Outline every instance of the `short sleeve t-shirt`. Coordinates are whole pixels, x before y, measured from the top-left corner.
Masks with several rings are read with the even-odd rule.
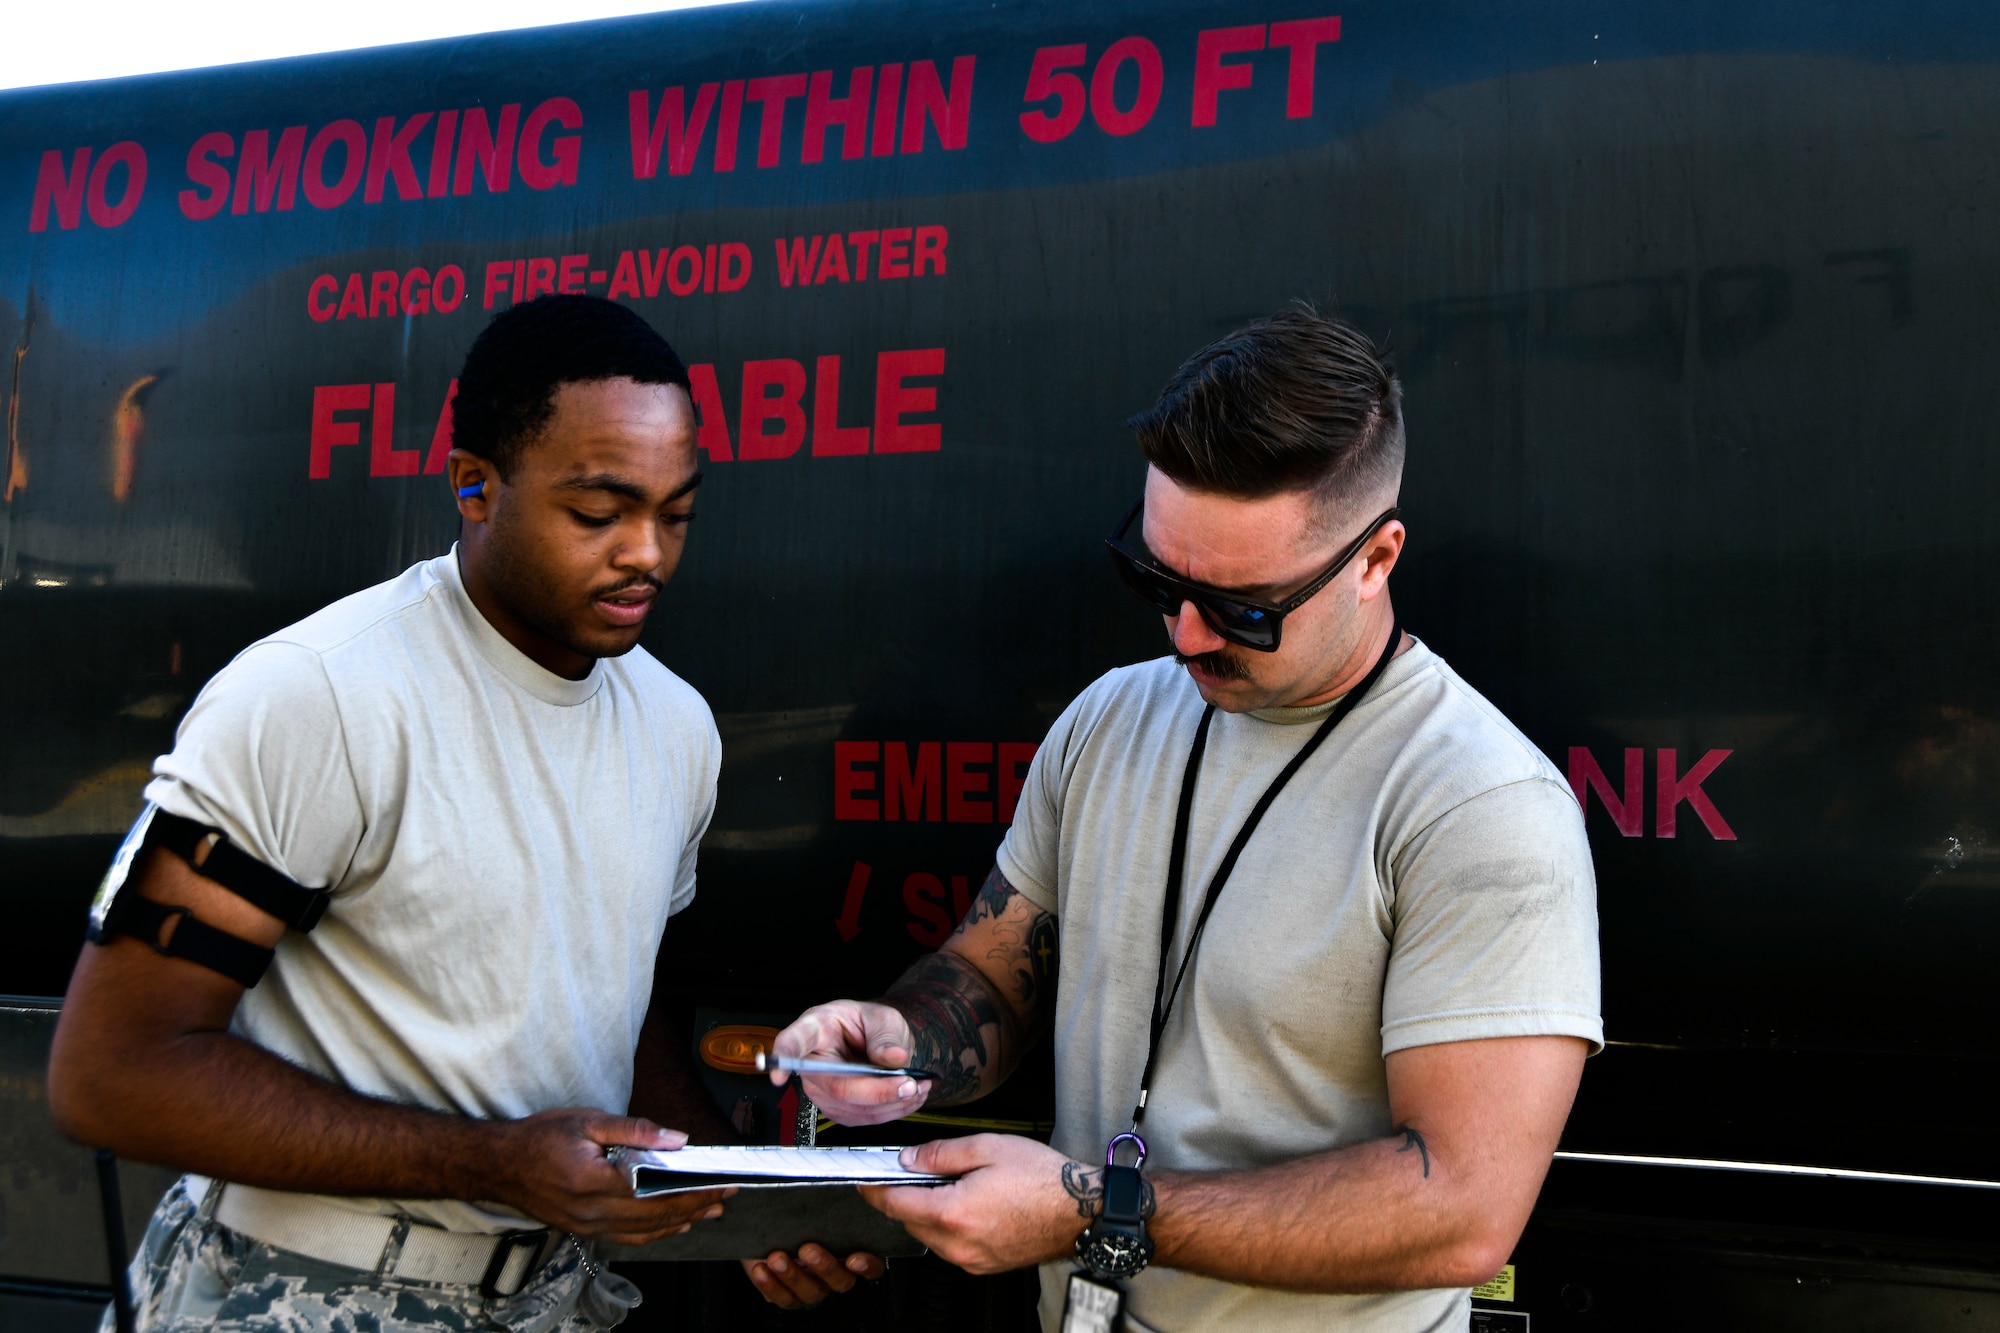
[[[521,654],[488,623],[465,593],[454,549],[251,645],[208,683],[179,727],[173,752],[158,759],[146,796],[167,811],[218,826],[250,854],[304,885],[332,889],[328,911],[312,933],[287,932],[263,981],[244,995],[232,1027],[239,1035],[329,1080],[367,1095],[479,1118],[511,1118],[570,1105],[625,1112],[659,944],[668,918],[693,900],[697,848],[713,809],[721,743],[703,698],[642,649],[597,662],[582,681],[557,677]],[[370,1212],[398,1211],[461,1231],[500,1231],[524,1225],[509,1209],[446,1200],[327,1200]]]
[[[1504,1036],[1564,1034],[1601,1046],[1594,876],[1577,801],[1548,759],[1421,642],[1399,656],[1271,806],[1223,890],[1163,1035],[1143,1130],[1153,1168],[1200,1170],[1265,1166],[1391,1134],[1384,1057],[1407,1047]],[[1204,704],[1184,671],[1170,658],[1109,672],[1059,718],[1034,762],[997,864],[1022,895],[1059,918],[1061,958],[1055,1020],[1057,1149],[1080,1160],[1098,1160],[1111,1136],[1129,1128],[1148,1042],[1169,851],[1182,777]],[[1257,1289],[1181,1272],[1151,1268],[1131,1283],[1127,1318],[1144,1330],[1362,1330],[1399,1333],[1466,1326],[1468,1299],[1463,1289],[1335,1297]],[[1169,961],[1176,969],[1211,878],[1255,803],[1332,705],[1215,716],[1194,797],[1180,923]],[[1069,1263],[1043,1269],[1043,1324],[1057,1327]]]

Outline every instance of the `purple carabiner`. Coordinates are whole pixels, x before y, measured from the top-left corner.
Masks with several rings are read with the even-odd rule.
[[[1144,1141],[1137,1133],[1125,1132],[1114,1136],[1107,1145],[1107,1167],[1116,1165],[1115,1158],[1116,1149],[1122,1142],[1129,1141],[1136,1145],[1137,1155],[1133,1165],[1134,1170],[1142,1166],[1147,1156],[1147,1147]]]

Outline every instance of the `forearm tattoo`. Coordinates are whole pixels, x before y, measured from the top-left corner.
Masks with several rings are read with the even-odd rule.
[[[1066,1161],[1061,1167],[1061,1176],[1064,1189],[1076,1202],[1078,1216],[1093,1220],[1102,1212],[1104,1168],[1089,1168],[1073,1161]],[[1141,1176],[1141,1217],[1149,1221],[1155,1213],[1156,1199],[1153,1183]]]
[[[940,951],[919,959],[883,998],[904,1013],[912,1032],[911,1065],[938,1075],[931,1100],[940,1105],[977,1097],[985,1070],[999,1066],[1012,1017],[976,968],[955,954]],[[990,1043],[986,1028],[993,1028]]]
[[[1399,1126],[1397,1130],[1405,1136],[1405,1143],[1395,1151],[1400,1154],[1409,1152],[1413,1149],[1419,1152],[1422,1162],[1423,1177],[1428,1179],[1431,1168],[1427,1144],[1421,1135],[1415,1130],[1407,1126]]]

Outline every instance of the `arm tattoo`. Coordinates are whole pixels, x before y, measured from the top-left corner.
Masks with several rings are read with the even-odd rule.
[[[912,1031],[912,1064],[939,1075],[932,1097],[940,1106],[970,1100],[1010,1071],[1028,1045],[1019,1009],[994,987],[1010,984],[1016,1003],[1029,1008],[1054,980],[1056,961],[1054,916],[1029,906],[1028,920],[1016,906],[1018,892],[995,866],[952,938],[966,942],[920,958],[883,998],[904,1013]],[[986,950],[977,964],[957,949]]]
[[[977,1096],[984,1071],[998,1067],[1013,1019],[976,968],[955,954],[940,951],[918,959],[883,999],[903,1012],[912,1030],[912,1065],[938,1074],[933,1100],[942,1105]],[[983,1030],[989,1025],[995,1030],[990,1047]]]
[[[1058,958],[1058,936],[1055,916],[1051,913],[1039,912],[1031,923],[1028,936],[1028,973],[1023,984],[1024,998],[1032,998],[1037,994],[1047,994],[1055,980]]]
[[[1057,934],[1053,915],[1030,906],[1032,916],[1025,926],[1017,920],[1006,920],[1020,894],[995,865],[954,935],[961,937],[977,927],[984,927],[993,940],[984,957],[999,966],[1010,976],[1017,999],[1030,1005],[1047,989],[1054,976],[1057,957]]]
[[[972,926],[986,920],[1000,917],[1005,913],[1018,892],[1005,878],[996,865],[984,882],[971,908],[954,933],[963,935]]]
[[[1076,1201],[1078,1216],[1088,1219],[1095,1219],[1103,1209],[1103,1168],[1088,1168],[1074,1161],[1066,1161],[1060,1169],[1064,1190]],[[1149,1221],[1155,1213],[1156,1199],[1153,1183],[1141,1176],[1141,1218]]]
[[[1407,1152],[1414,1148],[1420,1153],[1423,1166],[1423,1176],[1427,1179],[1430,1174],[1430,1159],[1426,1142],[1416,1130],[1406,1125],[1398,1127],[1398,1131],[1405,1135],[1405,1143],[1396,1150],[1399,1154]]]

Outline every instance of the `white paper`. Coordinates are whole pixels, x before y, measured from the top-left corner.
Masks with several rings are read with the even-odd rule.
[[[893,1147],[739,1147],[690,1147],[673,1151],[658,1149],[618,1149],[618,1160],[629,1171],[669,1171],[678,1175],[737,1175],[749,1183],[763,1179],[801,1183],[847,1183],[851,1185],[941,1185],[953,1177],[908,1170],[897,1157],[901,1150]]]

